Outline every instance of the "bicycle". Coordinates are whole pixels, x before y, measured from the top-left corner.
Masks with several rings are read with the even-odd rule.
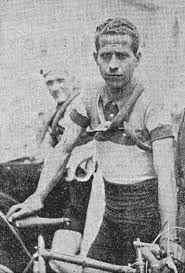
[[[51,250],[46,249],[45,245],[45,241],[42,232],[38,236],[37,244],[35,253],[30,257],[30,260],[25,268],[22,272],[26,273],[30,272],[30,270],[34,273],[47,273],[46,265],[49,260],[52,259],[73,264],[84,267],[88,267],[116,273],[141,273],[148,272],[147,261],[148,259],[150,262],[150,273],[158,273],[162,271],[167,272],[166,267],[176,273],[178,272],[176,267],[171,257],[172,256],[162,257],[162,252],[158,244],[154,243],[147,243],[141,242],[139,238],[133,242],[136,250],[136,260],[134,264],[122,265],[116,265],[94,260],[90,258],[85,258],[78,256],[66,255],[64,254],[51,252]],[[15,221],[14,226],[20,229],[23,229],[27,227],[37,227],[41,230],[47,226],[53,226],[59,225],[70,222],[70,219],[62,218],[44,218],[36,216],[30,217]],[[15,228],[8,223],[13,230]],[[159,259],[156,258],[156,254],[157,255]],[[2,217],[1,212],[0,215]]]
[[[7,220],[4,214],[0,211],[0,218],[4,224],[14,235],[26,254],[28,259],[26,265],[22,271],[21,270],[18,272],[26,273],[30,272],[37,273],[47,273],[46,266],[47,262],[51,259],[78,265],[84,267],[88,267],[116,273],[142,273],[150,271],[151,273],[168,272],[167,268],[174,271],[176,273],[178,272],[176,267],[171,257],[172,256],[163,257],[162,255],[164,254],[161,250],[158,244],[154,243],[147,243],[141,242],[139,238],[133,242],[136,250],[136,259],[135,263],[126,265],[116,265],[94,260],[90,258],[85,258],[78,256],[66,255],[64,254],[51,252],[51,250],[46,249],[45,245],[45,241],[44,237],[42,233],[43,228],[50,226],[60,226],[65,223],[69,223],[71,219],[63,218],[45,218],[37,216],[34,216],[15,221],[14,224],[10,224]],[[40,231],[38,236],[36,249],[35,253],[31,255],[26,248],[17,230],[17,227],[19,230],[32,227],[37,227]],[[14,273],[14,271],[4,265],[0,265],[0,272],[7,273]],[[147,266],[147,260],[151,261],[150,262],[150,267]]]

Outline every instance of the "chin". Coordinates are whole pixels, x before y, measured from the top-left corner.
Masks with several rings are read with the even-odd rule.
[[[106,83],[109,87],[114,89],[118,89],[122,88],[125,84],[122,82],[107,81],[106,82]]]
[[[60,103],[65,102],[67,98],[67,96],[60,96],[62,97],[57,97],[57,101]]]
[[[66,100],[57,100],[57,103],[60,104],[64,103]]]

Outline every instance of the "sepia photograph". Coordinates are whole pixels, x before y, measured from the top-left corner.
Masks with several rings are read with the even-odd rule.
[[[0,273],[162,273],[185,273],[185,0],[0,0],[0,171]]]

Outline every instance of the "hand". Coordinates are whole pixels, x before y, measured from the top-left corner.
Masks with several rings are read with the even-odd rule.
[[[22,203],[15,205],[12,206],[6,216],[9,222],[12,222],[18,219],[23,218],[27,216],[33,215],[36,212],[42,209],[44,205],[43,206],[43,202],[41,199],[40,195],[39,195],[35,193],[29,197]]]
[[[177,273],[177,269],[171,257],[169,256],[160,260],[156,257],[154,256],[157,255],[158,257],[159,248],[156,248],[156,245],[153,249],[153,246],[152,248],[144,246],[141,250],[143,258],[147,261],[149,262],[150,268],[151,273],[159,272],[164,273],[172,272],[172,269],[174,273]],[[148,270],[147,271],[148,273]]]
[[[111,122],[110,121],[106,121],[104,123],[100,123],[96,128],[95,131],[96,129],[100,131],[102,131],[100,130],[104,131],[108,130],[110,128]]]
[[[165,237],[164,239],[162,239],[160,243],[160,247],[163,251],[171,256],[175,263],[175,264],[182,263],[180,264],[185,263],[185,251],[177,242],[170,240],[169,243],[169,250],[168,249],[168,241]],[[168,250],[169,252],[168,254]]]

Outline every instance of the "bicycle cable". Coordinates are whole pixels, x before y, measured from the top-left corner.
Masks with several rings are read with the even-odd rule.
[[[164,230],[160,233],[159,233],[152,243],[153,244],[155,244],[158,239],[165,233],[168,232],[168,234],[170,230],[180,229],[181,230],[185,231],[185,228],[177,226],[172,226],[174,227],[168,228]]]

